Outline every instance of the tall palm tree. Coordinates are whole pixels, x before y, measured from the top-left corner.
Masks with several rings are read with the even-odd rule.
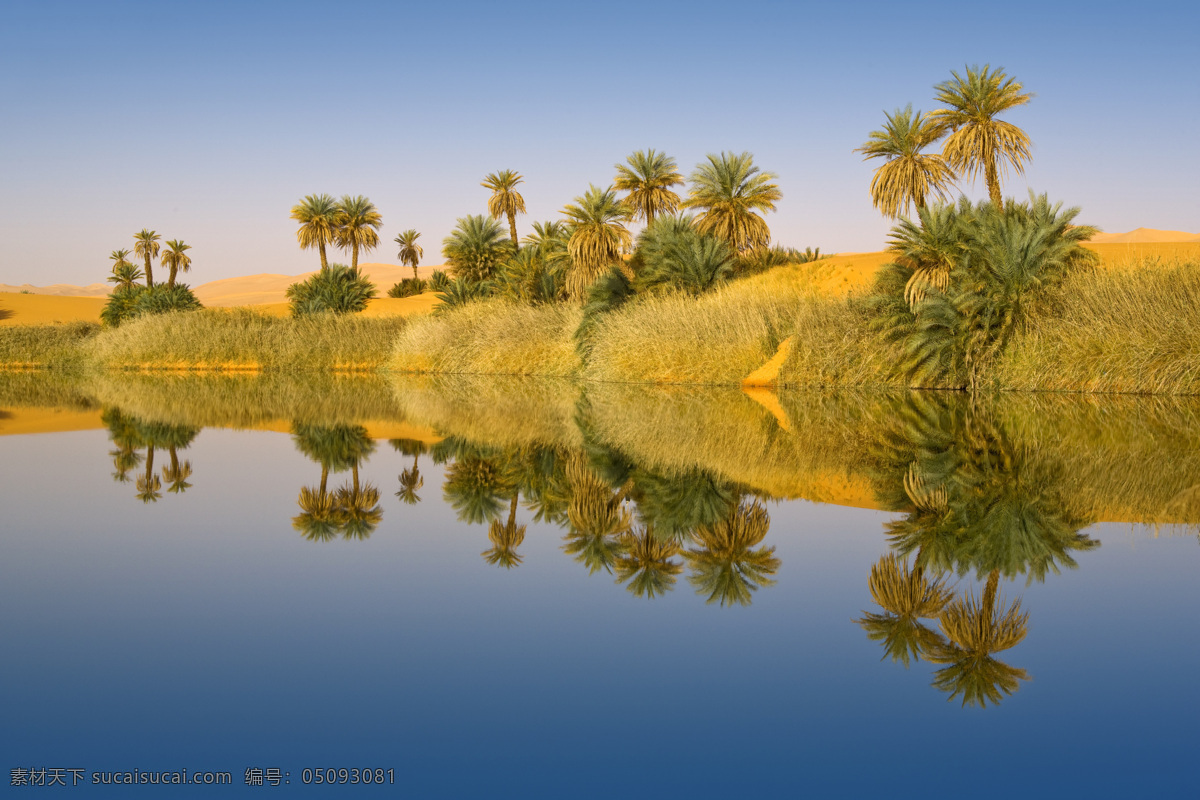
[[[523,182],[523,176],[512,170],[506,169],[486,176],[480,186],[492,190],[492,194],[488,201],[488,210],[490,215],[498,219],[507,217],[510,227],[510,238],[516,248],[518,240],[515,223],[516,213],[526,213],[525,202],[521,194],[515,191],[515,187]]]
[[[943,154],[953,169],[970,179],[983,174],[991,202],[1000,210],[1003,206],[1000,187],[1000,179],[1010,164],[1018,174],[1023,174],[1024,163],[1031,158],[1029,137],[1021,128],[995,117],[1001,113],[1029,102],[1033,95],[1023,91],[1023,85],[1005,74],[1003,69],[991,70],[988,64],[981,69],[977,66],[967,67],[965,78],[952,70],[953,78],[935,86],[935,100],[948,106],[932,113],[931,117],[939,133],[950,133],[943,146]]]
[[[756,501],[740,504],[729,517],[713,525],[702,525],[695,530],[694,538],[699,547],[683,553],[693,571],[689,578],[699,594],[707,594],[709,603],[750,605],[753,591],[761,587],[773,585],[775,581],[771,577],[778,569],[782,562],[773,556],[775,547],[759,547],[769,528],[769,517],[764,507]]]
[[[398,257],[402,264],[407,264],[412,267],[414,274],[414,281],[418,279],[417,268],[420,260],[423,256],[423,248],[415,242],[422,235],[414,229],[410,229],[403,232],[393,240],[399,245]]]
[[[688,199],[682,203],[682,208],[696,208],[704,210],[696,222],[697,230],[723,239],[740,254],[756,247],[767,247],[770,242],[770,231],[765,221],[759,214],[775,210],[775,204],[783,196],[777,185],[771,182],[779,177],[773,173],[763,172],[753,164],[753,157],[748,151],[738,154],[723,152],[719,155],[710,154],[692,173]]]
[[[511,255],[514,249],[514,243],[504,236],[502,226],[493,216],[471,215],[458,220],[454,230],[443,241],[443,253],[455,278],[476,282],[491,278],[499,265]]]
[[[1010,695],[1018,689],[1020,680],[1029,680],[1028,673],[992,658],[992,654],[1013,647],[1025,638],[1028,628],[1028,613],[1021,613],[1019,599],[1002,611],[997,608],[998,569],[989,574],[982,598],[978,602],[971,593],[964,599],[951,603],[942,614],[940,620],[942,631],[949,641],[940,651],[930,654],[929,659],[934,662],[947,665],[935,674],[933,686],[951,693],[949,699],[962,695],[962,703],[985,707],[988,700],[998,704],[1003,695]]]
[[[192,249],[190,245],[185,244],[182,240],[167,240],[165,244],[167,249],[162,252],[161,263],[169,268],[169,274],[168,287],[173,287],[175,283],[177,272],[189,272],[192,261],[185,251]]]
[[[937,618],[952,598],[942,578],[927,579],[920,564],[910,570],[907,564],[890,552],[872,567],[868,586],[873,600],[885,610],[884,614],[864,613],[863,619],[855,621],[867,631],[870,640],[884,642],[885,656],[890,655],[893,661],[900,661],[907,667],[912,657],[919,659],[942,644],[936,633],[923,625],[919,620]]]
[[[144,229],[142,231],[134,235],[135,240],[134,251],[137,255],[144,258],[144,271],[147,287],[153,287],[153,281],[151,259],[158,256],[160,251],[159,236],[155,231]]]
[[[675,160],[650,148],[649,151],[636,151],[627,158],[627,166],[620,164],[614,165],[617,171],[614,186],[617,190],[628,192],[624,202],[631,208],[633,220],[640,219],[650,226],[658,214],[673,214],[679,209],[681,199],[670,187],[683,184],[683,176],[678,172]]]
[[[527,525],[516,525],[516,514],[519,492],[514,491],[510,504],[510,511],[506,521],[502,522],[498,519],[492,520],[489,525],[488,537],[494,547],[481,553],[488,563],[510,569],[520,565],[523,558],[515,549],[523,542]]]
[[[357,271],[358,256],[360,251],[369,251],[378,246],[379,240],[377,230],[382,224],[382,218],[374,205],[364,196],[354,196],[344,195],[338,204],[336,239],[338,246],[351,251],[351,269]]]
[[[575,203],[567,205],[563,210],[570,232],[568,249],[573,265],[568,281],[568,289],[574,297],[582,298],[590,285],[612,266],[620,263],[621,254],[632,245],[632,236],[624,224],[629,220],[630,210],[618,198],[613,188],[601,189],[592,185],[584,195],[575,198]]]
[[[868,142],[853,151],[864,153],[864,159],[885,158],[885,163],[876,169],[870,188],[873,204],[887,216],[896,217],[908,212],[910,204],[923,209],[929,198],[944,200],[956,175],[941,154],[922,154],[922,150],[939,138],[940,131],[930,116],[914,112],[910,104],[903,109],[898,109],[892,114],[885,113],[887,120],[882,130],[870,132]]]
[[[300,223],[300,227],[297,232],[297,238],[302,249],[309,249],[316,247],[319,251],[322,272],[328,269],[326,246],[335,242],[338,225],[339,206],[336,200],[328,194],[306,195],[301,202],[293,207],[290,214],[290,218]]]

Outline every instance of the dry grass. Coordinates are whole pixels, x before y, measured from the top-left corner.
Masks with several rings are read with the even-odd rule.
[[[574,306],[531,306],[500,300],[468,304],[439,315],[413,320],[398,339],[386,366],[396,372],[463,374],[567,376],[577,373],[580,365],[572,337],[582,312]]]
[[[21,325],[0,327],[0,369],[19,369],[70,368],[82,366],[87,361],[89,347],[100,331],[99,324],[87,322],[72,322],[63,324],[31,325]]]
[[[386,360],[396,339],[407,323],[399,318],[364,319],[355,315],[321,315],[296,319],[275,317],[240,309],[231,311],[211,310],[160,315],[138,319],[106,332],[96,339],[92,357],[97,365],[110,369],[187,370],[374,371]]]
[[[995,377],[1002,388],[1027,390],[1180,394],[1200,394],[1200,262],[1148,260],[1131,269],[1102,269],[1074,275],[1063,284],[1051,309],[1037,317],[1028,331],[1014,340],[997,366]]]

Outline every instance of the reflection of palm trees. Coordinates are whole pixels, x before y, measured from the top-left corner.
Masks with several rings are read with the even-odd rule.
[[[946,665],[935,674],[933,686],[950,693],[950,700],[962,694],[962,703],[985,707],[989,700],[995,704],[1018,689],[1020,680],[1029,680],[1028,673],[992,658],[992,654],[1013,647],[1026,637],[1029,613],[1021,613],[1019,599],[1003,611],[998,611],[996,601],[999,571],[994,569],[989,575],[982,599],[977,602],[972,594],[950,604],[941,615],[940,624],[948,642],[930,652],[928,657],[933,662]]]
[[[420,502],[420,498],[416,493],[423,485],[423,478],[420,473],[418,463],[419,456],[428,450],[424,443],[416,440],[400,439],[395,439],[390,442],[393,448],[407,455],[413,455],[414,459],[411,469],[404,470],[398,478],[401,489],[394,494],[403,502],[410,505]]]
[[[326,491],[326,470],[323,468],[320,488],[301,487],[298,502],[302,513],[292,518],[292,527],[300,532],[310,541],[328,541],[336,538],[342,527],[342,512],[333,495]]]
[[[161,498],[161,480],[153,471],[154,445],[150,444],[147,449],[145,474],[139,477],[136,482],[137,492],[137,497],[145,503],[155,502]]]
[[[366,538],[381,521],[382,512],[378,507],[379,491],[371,485],[359,486],[358,463],[373,452],[374,444],[363,427],[346,425],[321,426],[295,423],[293,427],[293,441],[298,450],[321,465],[321,477],[318,487],[302,487],[297,499],[302,513],[292,518],[292,526],[310,541],[330,541],[343,532],[348,538]],[[329,473],[349,470],[353,470],[353,483],[332,493],[327,488]]]
[[[749,606],[754,591],[761,587],[773,585],[775,581],[771,578],[782,562],[773,556],[774,547],[758,547],[768,531],[770,522],[765,508],[756,501],[742,501],[727,518],[711,525],[701,525],[692,535],[699,548],[687,550],[684,555],[693,572],[688,579],[697,589],[697,594],[708,594],[707,602],[719,601],[722,606],[735,603]]]
[[[380,492],[373,484],[367,483],[360,486],[357,457],[351,462],[352,482],[350,486],[342,486],[336,491],[335,500],[342,513],[343,534],[345,538],[364,539],[371,535],[382,519],[382,511],[378,504],[380,497]]]
[[[616,578],[618,583],[628,583],[626,588],[638,597],[654,598],[671,590],[676,582],[676,577],[682,570],[682,564],[671,559],[682,551],[674,540],[659,538],[651,528],[644,528],[639,532],[635,530],[625,534],[625,552],[616,559]]]
[[[523,559],[515,550],[524,540],[526,525],[516,525],[516,516],[519,494],[514,492],[510,502],[509,516],[503,524],[498,518],[490,521],[488,537],[494,546],[481,554],[489,564],[496,565],[509,569],[520,565]]]
[[[632,523],[631,514],[622,506],[620,495],[614,495],[585,464],[582,458],[574,458],[566,465],[567,478],[574,491],[567,508],[568,532],[564,538],[564,551],[586,566],[591,574],[603,569],[611,574],[618,558],[623,555],[628,545],[624,538]]]
[[[458,456],[446,471],[446,481],[443,488],[444,497],[455,510],[459,519],[470,524],[476,524],[498,518],[503,506],[502,497],[507,496],[509,488],[501,469],[494,459],[485,457],[470,449]]]
[[[189,460],[180,464],[177,453],[178,447],[174,444],[169,445],[170,465],[162,468],[163,479],[169,482],[168,492],[180,493],[191,487],[191,484],[186,482],[192,473],[192,467]]]
[[[902,661],[907,668],[911,658],[919,659],[942,644],[940,637],[919,621],[924,618],[936,618],[951,600],[951,595],[941,578],[928,580],[920,566],[910,571],[908,565],[889,552],[872,568],[869,583],[869,590],[874,601],[886,611],[882,614],[864,612],[863,618],[855,621],[866,630],[870,640],[884,642],[885,656],[890,655],[893,661]]]

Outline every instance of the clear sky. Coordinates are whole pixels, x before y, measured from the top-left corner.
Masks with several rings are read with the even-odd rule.
[[[1114,232],[1142,226],[1200,232],[1200,11],[1194,3],[830,3],[772,2],[440,3],[7,2],[0,31],[0,283],[98,283],[109,273],[108,255],[144,226],[194,245],[191,283],[260,272],[300,273],[318,265],[316,252],[299,252],[288,210],[306,193],[365,194],[383,213],[382,247],[362,260],[396,262],[393,238],[407,227],[421,230],[426,264],[441,264],[440,243],[459,217],[487,210],[483,175],[507,167],[522,172],[529,215],[517,221],[523,235],[531,220],[552,218],[590,183],[609,185],[616,164],[634,150],[654,147],[674,156],[685,175],[709,152],[751,150],[758,165],[777,174],[784,197],[767,221],[780,244],[844,252],[881,249],[889,224],[869,203],[870,164],[853,152],[896,106],[934,109],[932,87],[969,63],[1002,67],[1037,96],[1006,116],[1034,140],[1033,160],[1024,176],[1009,174],[1005,195],[1025,196],[1029,188],[1084,209],[1080,220]]]

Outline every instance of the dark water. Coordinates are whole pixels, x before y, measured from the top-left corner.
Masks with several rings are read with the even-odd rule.
[[[73,796],[215,797],[243,793],[427,797],[750,796],[754,795],[1193,796],[1197,736],[1200,584],[1200,406],[1184,401],[1007,398],[971,403],[955,396],[779,396],[534,384],[337,381],[303,385],[257,378],[59,382],[19,377],[0,387],[0,434],[42,404],[96,415],[96,429],[0,437],[2,706],[0,748],[7,769],[83,770]],[[229,771],[228,787],[92,786],[93,772]],[[383,769],[384,786],[304,786],[305,769]],[[278,769],[285,786],[246,786],[247,769]]]

